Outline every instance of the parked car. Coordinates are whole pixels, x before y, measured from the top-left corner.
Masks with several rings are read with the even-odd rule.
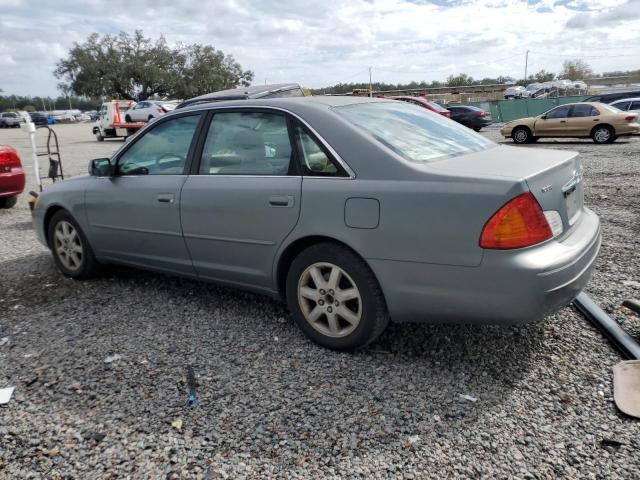
[[[0,114],[0,128],[19,128],[22,122],[24,124],[24,118],[16,112],[4,112]]]
[[[450,118],[464,125],[469,128],[471,128],[477,132],[481,130],[481,128],[491,125],[492,121],[490,114],[482,109],[474,106],[448,105],[447,107],[450,112]]]
[[[432,111],[447,117],[450,117],[450,112],[445,108],[439,104],[435,102],[422,97],[402,96],[393,96],[395,97],[390,97],[391,99],[398,100],[413,104]]]
[[[627,98],[610,103],[611,106],[619,109],[620,110],[638,114],[640,116],[640,97],[635,97],[633,98]]]
[[[293,97],[303,97],[305,94],[301,86],[296,83],[285,83],[279,84],[258,85],[224,90],[207,94],[184,101],[175,108],[179,109],[191,105],[199,103],[207,103],[215,101],[250,99],[284,98]]]
[[[504,98],[507,99],[522,98],[526,91],[525,87],[521,86],[511,86],[506,89],[504,93]]]
[[[145,122],[149,121],[175,109],[176,104],[171,102],[163,101],[145,100],[147,101],[142,101],[134,105],[125,112],[125,122]]]
[[[0,145],[0,208],[12,208],[17,202],[17,196],[24,191],[25,184],[25,176],[18,153],[13,147],[6,145]]]
[[[39,112],[31,112],[30,114],[31,120],[36,126],[46,125],[50,124],[48,119],[49,115]]]
[[[51,249],[56,266],[66,277],[89,278],[101,263],[118,263],[241,287],[286,300],[296,322],[309,338],[329,348],[348,350],[369,344],[385,329],[390,318],[395,321],[514,323],[535,321],[570,302],[586,284],[600,247],[599,217],[583,206],[582,166],[575,152],[503,147],[459,125],[416,106],[394,101],[357,97],[331,96],[199,104],[172,112],[148,124],[110,158],[91,160],[88,176],[57,182],[45,189],[33,211],[38,240]]]
[[[595,143],[611,143],[619,137],[640,133],[640,126],[637,114],[623,112],[616,108],[602,103],[588,102],[560,105],[538,116],[519,119],[507,123],[500,131],[505,138],[512,138],[515,143],[530,143],[544,137],[555,137],[592,138]]]
[[[608,93],[598,94],[587,98],[583,102],[597,102],[609,104],[617,100],[634,97],[640,97],[640,90],[631,90],[627,91],[624,91]]]
[[[541,83],[533,83],[526,86],[525,90],[521,92],[521,98],[530,98],[543,87]]]

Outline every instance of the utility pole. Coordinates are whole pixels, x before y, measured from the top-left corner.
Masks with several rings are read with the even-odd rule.
[[[529,50],[526,51],[525,62],[525,71],[524,76],[525,82],[526,84],[527,76],[528,64],[528,60]]]
[[[372,67],[369,67],[369,97],[372,98]]]

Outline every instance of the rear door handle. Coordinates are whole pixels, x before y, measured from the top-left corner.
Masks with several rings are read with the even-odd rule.
[[[269,196],[269,202],[270,206],[275,207],[293,207],[294,203],[294,197],[290,195],[285,196]]]
[[[174,203],[175,198],[173,194],[158,194],[157,197],[157,201],[163,203]]]

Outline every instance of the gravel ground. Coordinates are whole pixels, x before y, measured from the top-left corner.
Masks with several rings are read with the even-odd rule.
[[[621,358],[573,308],[567,308],[539,323],[522,327],[392,325],[376,344],[356,354],[335,353],[313,345],[302,336],[280,303],[241,291],[122,268],[110,268],[101,278],[86,282],[69,281],[56,272],[48,252],[35,239],[24,195],[15,209],[0,211],[0,386],[16,385],[11,403],[0,408],[0,478],[365,478],[638,478],[640,474],[640,423],[619,413],[613,404],[611,367]],[[639,334],[638,319],[620,305],[623,298],[640,297],[639,219],[640,137],[598,147],[589,141],[540,141],[535,147],[580,150],[586,171],[586,203],[602,217],[604,243],[588,292],[617,319]],[[58,126],[64,165],[70,176],[84,173],[88,159],[109,155],[122,141],[96,142],[87,124]],[[27,169],[31,164],[24,132],[0,129],[0,142],[17,146]],[[192,365],[199,382],[197,407],[187,408],[186,366]],[[497,128],[489,128],[484,134],[499,141]]]

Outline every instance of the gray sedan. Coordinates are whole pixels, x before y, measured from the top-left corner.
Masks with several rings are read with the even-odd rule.
[[[199,104],[170,112],[147,126],[110,158],[91,160],[90,175],[59,182],[44,190],[34,210],[34,222],[40,241],[51,249],[56,265],[63,274],[77,279],[93,276],[102,263],[116,263],[237,286],[286,300],[295,321],[309,338],[326,347],[345,350],[361,347],[377,339],[390,320],[455,323],[516,323],[534,321],[569,303],[587,283],[600,247],[599,217],[583,206],[582,167],[576,153],[500,146],[440,115],[403,102],[353,97],[309,97],[284,99],[231,101]]]

